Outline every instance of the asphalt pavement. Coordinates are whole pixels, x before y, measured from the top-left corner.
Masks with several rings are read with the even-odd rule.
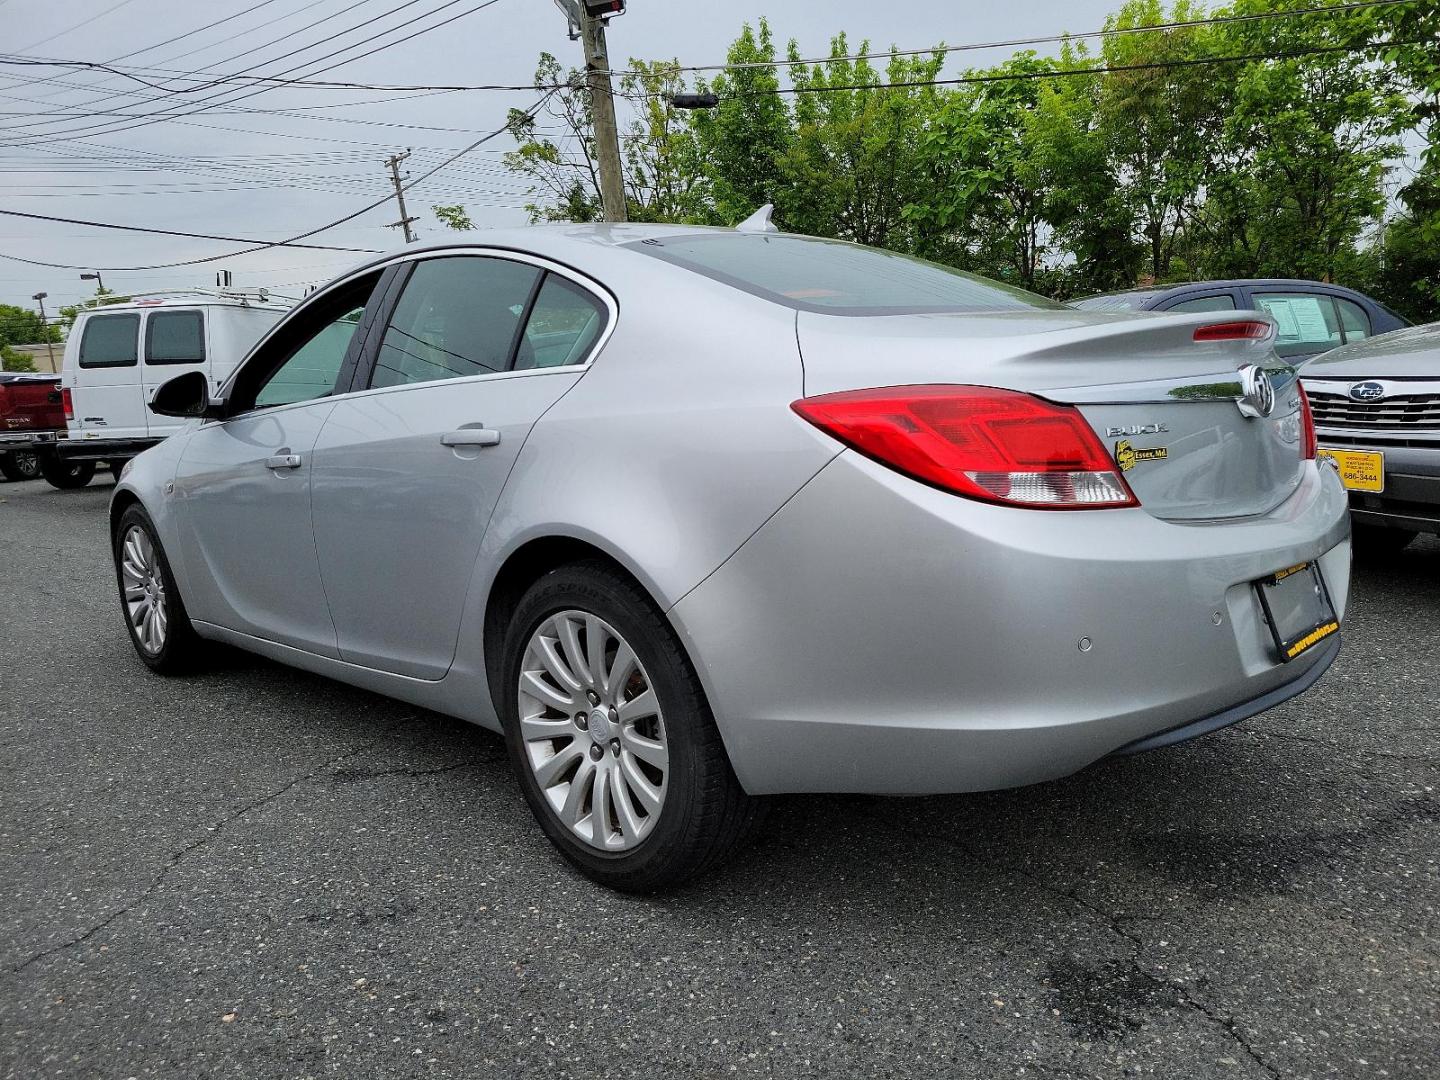
[[[808,797],[779,800],[755,843],[727,868],[666,898],[631,898],[599,889],[567,869],[531,821],[496,735],[239,653],[183,681],[153,677],[135,658],[121,622],[105,536],[108,481],[72,493],[35,483],[0,485],[0,952],[0,1076],[12,1078],[277,1078],[1076,1077],[1406,1077],[1440,1076],[1440,543],[1423,539],[1401,555],[1358,564],[1341,659],[1310,693],[1247,723],[1179,748],[1101,764],[1065,780],[1013,792],[916,800]]]

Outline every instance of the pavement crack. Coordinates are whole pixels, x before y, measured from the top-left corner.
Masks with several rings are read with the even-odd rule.
[[[1137,977],[1159,990],[1170,991],[1179,1002],[1208,1019],[1212,1024],[1227,1035],[1242,1052],[1270,1077],[1280,1080],[1281,1072],[1262,1057],[1240,1030],[1234,1018],[1221,1015],[1197,997],[1181,982],[1164,979],[1143,967],[1140,960],[1144,945],[1141,939],[1125,927],[1126,922],[1154,920],[1159,917],[1148,915],[1115,914],[1076,892],[1053,885],[1025,868],[985,856],[962,842],[949,837],[934,837],[974,859],[982,860],[1014,876],[1022,878],[1050,895],[1064,900],[1092,915],[1106,926],[1111,933],[1129,945],[1129,966]],[[893,830],[914,838],[904,827],[881,817],[881,822]]]
[[[206,828],[203,836],[172,854],[147,886],[134,899],[66,942],[38,952],[14,967],[12,972],[19,974],[38,962],[84,943],[136,908],[161,887],[177,865],[192,853],[206,846],[230,824],[276,800],[303,783],[316,779],[342,762],[352,759],[373,748],[384,735],[380,735],[360,746],[328,760],[318,767],[261,796],[249,801]]]

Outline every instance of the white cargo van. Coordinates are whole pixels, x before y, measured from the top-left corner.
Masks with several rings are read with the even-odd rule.
[[[181,425],[176,420],[153,415],[147,406],[161,384],[186,371],[203,371],[217,389],[260,338],[279,320],[289,308],[262,293],[181,291],[132,297],[128,302],[89,309],[79,315],[66,341],[61,386],[68,431],[58,442],[45,476],[58,486],[77,487],[89,482],[98,462],[106,462],[117,474],[124,461],[164,439]]]

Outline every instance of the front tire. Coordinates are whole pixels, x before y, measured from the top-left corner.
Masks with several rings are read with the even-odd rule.
[[[169,564],[152,523],[140,505],[132,505],[121,515],[113,537],[113,554],[122,610],[132,642],[140,658],[151,670],[164,675],[183,674],[197,667],[203,643],[193,629]]]
[[[674,631],[643,591],[608,565],[599,561],[573,564],[548,573],[522,596],[504,640],[501,701],[508,749],[527,801],[545,833],[573,865],[597,882],[630,893],[670,888],[719,864],[734,851],[756,820],[760,804],[744,794],[733,772],[702,689]]]
[[[41,469],[39,455],[32,451],[11,451],[0,454],[0,475],[13,482],[33,480],[41,476]]]
[[[55,488],[65,490],[81,488],[89,484],[95,473],[96,465],[94,461],[67,461],[52,453],[42,456],[40,460],[40,470],[45,480]]]

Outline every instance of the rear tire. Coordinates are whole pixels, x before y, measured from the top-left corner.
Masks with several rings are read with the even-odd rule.
[[[0,454],[0,474],[12,482],[32,481],[41,475],[40,457],[33,451],[11,451]]]
[[[1384,555],[1398,553],[1411,543],[1418,535],[1417,531],[1376,525],[1354,524],[1352,530],[1352,546],[1356,553],[1362,555]]]
[[[125,463],[124,461],[110,461],[108,467],[113,479],[116,483],[120,482]]]
[[[89,484],[95,473],[96,465],[94,461],[67,461],[54,454],[45,454],[40,459],[39,466],[44,479],[55,488],[65,490],[81,488]]]
[[[151,670],[163,675],[186,674],[197,667],[205,644],[194,631],[169,564],[152,523],[138,503],[125,510],[116,526],[112,541],[117,583],[123,615],[133,644],[139,657]]]
[[[627,892],[650,892],[672,887],[718,865],[733,853],[758,819],[763,803],[746,795],[736,779],[702,689],[677,636],[656,606],[634,583],[603,562],[589,561],[561,567],[540,578],[521,598],[505,636],[499,700],[508,748],[525,796],[543,831],[570,863],[596,882]],[[537,667],[553,691],[521,692],[521,677],[536,675]],[[546,762],[564,757],[573,762],[557,775],[543,768]],[[573,689],[552,674],[557,663],[575,677]],[[634,653],[629,676],[620,673],[622,649]],[[600,643],[601,661],[590,664],[591,634]],[[576,629],[569,647],[562,640],[564,619]],[[640,708],[641,697],[653,702],[653,708]]]

